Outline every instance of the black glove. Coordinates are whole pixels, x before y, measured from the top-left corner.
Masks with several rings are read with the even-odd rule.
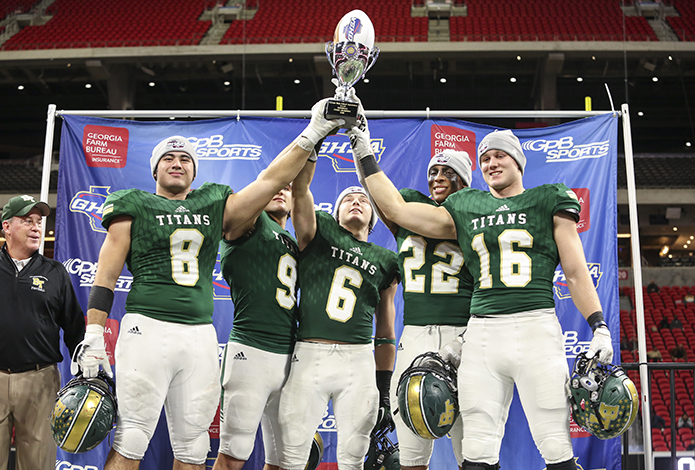
[[[373,434],[379,430],[386,429],[386,432],[391,432],[396,428],[391,414],[389,393],[392,375],[392,371],[376,371],[376,375],[377,387],[379,391],[379,409],[376,424],[372,432]]]

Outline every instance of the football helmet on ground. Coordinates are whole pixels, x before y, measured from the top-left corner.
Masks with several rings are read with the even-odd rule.
[[[399,411],[406,426],[419,436],[426,439],[439,439],[448,433],[459,415],[459,409],[457,395],[457,374],[455,369],[435,352],[427,352],[416,357],[408,368],[404,371],[399,380],[397,391]]]
[[[324,444],[321,436],[318,430],[314,435],[310,451],[310,455],[304,470],[316,470],[316,469],[322,461],[324,450]]]
[[[101,443],[115,426],[117,417],[117,402],[113,392],[114,386],[113,382],[104,371],[99,371],[98,376],[94,378],[84,378],[80,373],[66,384],[58,393],[54,407],[50,417],[51,429],[55,442],[62,450],[72,453],[81,453],[91,450]]]
[[[392,421],[388,422],[383,420],[384,425],[379,426],[380,422],[378,420],[377,425],[370,435],[370,443],[364,464],[364,470],[400,470],[399,450],[397,442],[395,444],[388,438],[387,434],[395,428]]]
[[[600,439],[609,439],[620,436],[631,426],[637,416],[639,407],[639,397],[635,386],[621,367],[610,364],[606,365],[599,363],[597,355],[590,359],[586,358],[586,353],[581,353],[576,357],[572,376],[570,380],[570,393],[571,409],[574,420],[583,428]]]

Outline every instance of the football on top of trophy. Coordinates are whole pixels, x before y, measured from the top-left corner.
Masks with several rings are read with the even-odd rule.
[[[344,15],[336,27],[333,40],[334,44],[353,42],[365,45],[368,49],[372,49],[374,45],[375,35],[374,27],[369,17],[362,10],[356,9]]]

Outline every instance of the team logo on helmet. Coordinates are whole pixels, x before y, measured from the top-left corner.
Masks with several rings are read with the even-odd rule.
[[[114,386],[113,381],[101,370],[96,378],[85,378],[80,374],[71,380],[58,392],[54,408],[50,417],[51,432],[56,443],[62,450],[72,453],[81,453],[91,450],[101,443],[115,426],[117,417],[117,402],[113,392]]]
[[[624,433],[633,423],[638,414],[639,404],[639,398],[635,385],[621,367],[609,364],[605,365],[598,362],[597,356],[588,360],[585,353],[581,353],[576,358],[572,377],[570,383],[570,393],[571,409],[574,420],[583,428],[600,439],[609,439],[617,437]]]
[[[457,395],[457,375],[455,369],[435,352],[428,352],[416,357],[407,370],[401,375],[397,391],[399,411],[406,426],[417,435],[426,439],[438,439],[447,434],[453,426],[459,414],[459,409]]]

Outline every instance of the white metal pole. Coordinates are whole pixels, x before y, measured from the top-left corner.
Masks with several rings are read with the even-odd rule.
[[[40,193],[40,200],[47,203],[48,199],[50,183],[50,174],[52,162],[52,153],[54,134],[56,108],[56,104],[49,104],[47,114],[46,133],[44,151],[41,186]],[[42,222],[43,229],[39,249],[40,254],[44,253],[46,222],[46,217],[43,217]]]
[[[152,110],[113,110],[58,110],[56,115],[74,115],[111,118],[202,118],[229,117],[267,117],[310,118],[310,111],[259,111],[233,110],[229,111],[211,110],[174,110],[170,111]],[[427,119],[436,118],[581,118],[613,113],[613,111],[433,111],[429,110],[415,111],[395,111],[374,110],[365,112],[366,118],[423,118]]]
[[[634,164],[628,104],[623,104],[621,108],[622,112],[624,145],[625,152],[629,209],[631,240],[635,302],[637,321],[639,368],[641,388],[641,395],[645,470],[653,470],[653,463],[650,414],[651,404],[649,393],[649,383],[646,350],[646,336],[642,282],[641,257],[635,181]]]

